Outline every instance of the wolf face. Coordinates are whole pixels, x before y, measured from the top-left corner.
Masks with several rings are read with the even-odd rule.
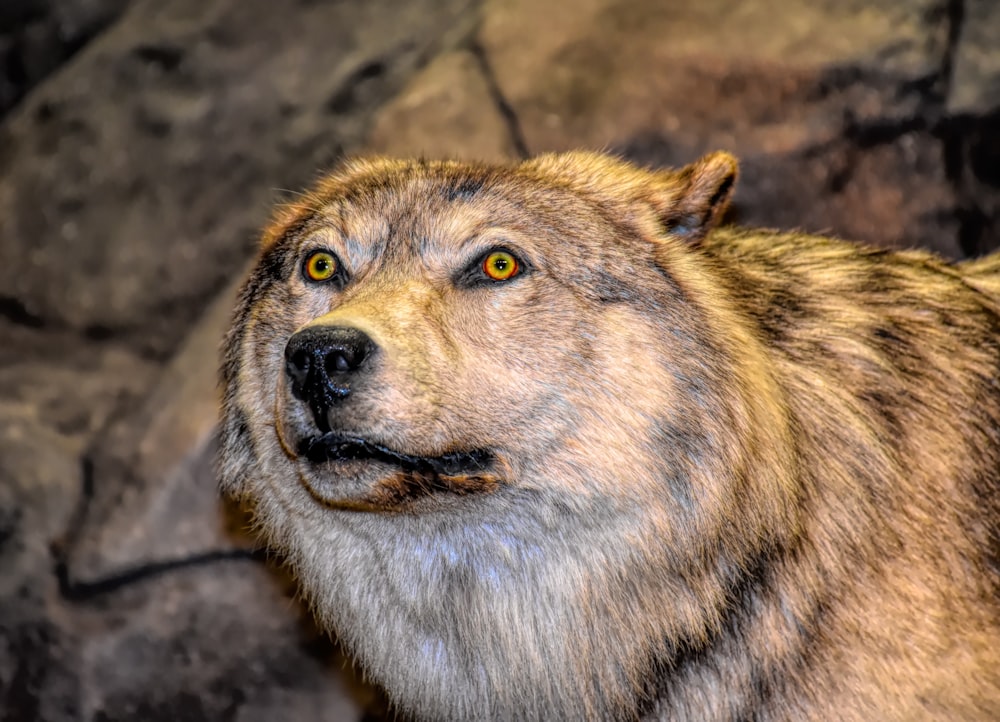
[[[286,554],[322,622],[338,634],[402,710],[428,719],[633,719],[650,714],[696,719],[739,716],[766,704],[760,674],[792,689],[801,641],[815,631],[825,559],[803,566],[796,555],[830,546],[824,532],[807,532],[812,495],[802,467],[819,468],[821,455],[795,441],[803,423],[794,400],[803,378],[787,381],[788,354],[775,360],[749,276],[728,273],[711,234],[727,205],[737,168],[731,156],[715,153],[679,171],[651,172],[596,154],[570,152],[506,167],[374,159],[349,163],[300,201],[281,210],[266,233],[260,260],[244,289],[224,353],[222,488],[251,502],[266,539]],[[800,690],[797,703],[775,702],[773,717],[805,712],[821,692]]]

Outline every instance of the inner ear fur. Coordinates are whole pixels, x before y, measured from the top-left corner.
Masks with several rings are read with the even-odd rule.
[[[729,153],[718,151],[706,155],[693,163],[678,170],[658,173],[647,200],[653,208],[665,232],[695,243],[717,226],[728,208],[738,174],[738,161]]]

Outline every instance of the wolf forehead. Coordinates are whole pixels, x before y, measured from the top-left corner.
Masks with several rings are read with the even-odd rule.
[[[466,235],[487,223],[516,225],[519,220],[516,185],[501,180],[496,168],[452,163],[369,159],[352,161],[324,179],[303,198],[278,210],[278,216],[265,233],[264,247],[305,237],[320,230],[331,229],[344,239],[358,243],[369,253],[377,255],[385,251],[391,240],[404,237],[414,250],[431,235],[455,243],[464,239],[455,235]]]
[[[593,249],[615,239],[660,237],[666,229],[689,232],[707,224],[707,214],[725,206],[738,167],[734,158],[726,153],[714,153],[679,171],[650,171],[610,156],[585,151],[543,155],[521,163],[502,165],[448,161],[400,160],[379,157],[349,160],[292,203],[278,207],[261,240],[264,253],[278,245],[289,246],[320,231],[332,231],[353,245],[348,250],[359,254],[377,256],[394,247],[392,240],[403,239],[418,253],[425,242],[438,241],[453,246],[493,226],[529,235],[533,241],[552,240],[561,244],[561,250],[573,250],[565,241],[589,244]]]

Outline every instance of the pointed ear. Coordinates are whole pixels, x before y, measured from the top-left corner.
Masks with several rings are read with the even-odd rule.
[[[728,207],[738,174],[738,163],[735,157],[728,153],[719,151],[707,155],[677,171],[667,171],[661,183],[653,185],[649,199],[664,229],[669,234],[697,244],[710,230],[717,226]]]

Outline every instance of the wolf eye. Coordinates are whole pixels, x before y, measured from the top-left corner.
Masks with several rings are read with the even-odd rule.
[[[334,277],[337,273],[339,268],[339,263],[336,257],[331,253],[327,251],[316,251],[309,255],[306,259],[303,265],[303,272],[307,280],[317,283],[327,281]]]
[[[482,270],[489,278],[495,281],[505,281],[515,276],[520,270],[519,264],[516,258],[510,253],[506,251],[493,251],[486,256],[482,264]]]

